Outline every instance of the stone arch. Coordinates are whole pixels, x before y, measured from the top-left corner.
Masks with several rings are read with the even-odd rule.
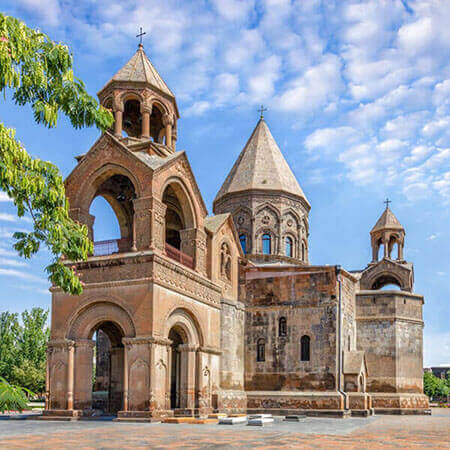
[[[122,175],[128,178],[131,182],[136,192],[137,199],[142,195],[143,189],[141,183],[133,174],[134,173],[124,166],[112,163],[108,163],[103,165],[90,174],[84,181],[78,191],[76,198],[76,204],[70,205],[74,207],[78,206],[85,210],[88,210],[97,190],[102,183],[110,178],[114,175]]]
[[[81,308],[73,315],[68,328],[67,339],[82,340],[91,339],[94,332],[97,326],[104,322],[110,322],[116,325],[121,332],[123,337],[135,337],[136,333],[134,323],[129,313],[122,307],[112,301],[103,300],[87,304]]]
[[[380,289],[389,284],[397,285],[401,289],[405,289],[406,287],[402,281],[401,278],[391,272],[382,272],[374,276],[370,283],[372,290],[376,290]]]
[[[268,234],[271,236],[271,254],[276,254],[278,251],[278,233],[272,228],[267,227],[259,228],[255,234],[255,249],[257,253],[263,253],[263,248],[262,239],[263,235]]]
[[[190,345],[201,346],[204,344],[203,335],[200,324],[193,313],[185,308],[175,307],[167,316],[165,320],[164,331],[164,337],[168,338],[172,328],[176,328],[178,333],[182,336],[184,342]]]
[[[200,221],[198,210],[194,200],[194,195],[182,179],[176,176],[172,176],[165,180],[161,190],[160,200],[163,202],[164,194],[169,186],[173,189],[180,202],[185,221],[184,227],[187,229],[190,228],[197,228],[198,224]]]
[[[282,253],[286,255],[286,239],[289,238],[292,240],[292,256],[290,256],[294,258],[297,257],[298,251],[298,239],[295,233],[290,231],[286,232],[282,235]]]

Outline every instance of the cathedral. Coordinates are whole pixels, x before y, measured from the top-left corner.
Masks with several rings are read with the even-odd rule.
[[[176,98],[148,58],[141,44],[135,54],[98,93],[100,103],[114,113],[114,127],[103,133],[88,151],[76,158],[77,164],[65,182],[71,217],[88,228],[95,250],[85,262],[67,261],[80,275],[85,287],[81,296],[71,296],[56,287],[52,287],[51,336],[48,348],[45,417],[73,419],[100,414],[115,415],[118,420],[156,420],[172,416],[206,416],[213,413],[253,413],[329,415],[337,417],[366,416],[376,413],[421,414],[429,409],[422,382],[423,322],[422,317],[423,297],[413,292],[413,264],[404,260],[405,230],[388,205],[370,232],[372,259],[363,270],[351,271],[335,265],[316,266],[309,263],[309,214],[312,207],[282,154],[262,115],[213,202],[213,215],[209,215],[185,151],[176,149],[179,114]],[[96,242],[91,204],[100,195],[112,208],[119,223],[120,239]]]

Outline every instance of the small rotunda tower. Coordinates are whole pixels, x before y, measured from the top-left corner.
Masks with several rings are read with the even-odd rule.
[[[254,130],[215,198],[213,206],[215,214],[228,213],[232,214],[243,250],[253,263],[265,263],[282,262],[295,264],[308,262],[308,242],[309,230],[308,217],[310,205],[291,169],[283,156],[262,115]]]
[[[391,259],[395,259],[398,261],[403,261],[403,254],[405,231],[403,227],[389,208],[389,201],[386,200],[387,206],[380,218],[370,232],[372,249],[372,262],[377,262],[379,258],[379,250],[382,245],[384,249],[383,258]],[[392,252],[395,245],[397,245],[398,250],[397,255],[393,255]]]
[[[385,209],[373,228],[370,232],[372,252],[372,261],[362,273],[361,280],[361,289],[377,290],[382,288],[387,285],[397,285],[400,289],[410,292],[413,290],[413,264],[405,261],[403,255],[405,239],[405,230],[389,207],[389,200],[387,200]],[[379,255],[381,246],[383,249],[383,253],[381,259]],[[393,250],[397,245],[397,251]]]
[[[133,56],[106,84],[98,93],[100,103],[113,112],[115,117],[114,130],[115,137],[126,141],[126,145],[137,145],[141,148],[143,144],[151,142],[155,143],[154,150],[162,155],[174,152],[177,138],[177,120],[180,116],[174,95],[147,57],[142,44],[139,44],[137,51]]]

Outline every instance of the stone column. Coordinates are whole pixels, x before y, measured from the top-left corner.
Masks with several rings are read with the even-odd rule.
[[[124,344],[123,366],[123,411],[127,412],[128,410],[128,390],[129,386],[128,377],[128,345]]]
[[[161,251],[164,251],[165,235],[165,217],[166,205],[153,197],[136,198],[133,203],[134,207],[134,233],[135,237],[134,241],[136,250],[157,249]]]
[[[122,136],[122,132],[123,110],[117,109],[114,113],[115,118],[114,127],[114,134],[116,138],[121,138]]]
[[[122,393],[123,391],[123,377],[124,373],[123,369],[124,365],[124,347],[113,347],[110,351],[110,398],[109,410],[112,412],[116,412],[122,409],[123,397]]]
[[[188,344],[181,344],[178,348],[182,354],[181,363],[180,404],[180,407],[194,412],[195,405],[196,371],[197,373],[196,365],[197,361],[196,356],[197,346]]]
[[[170,415],[170,391],[169,366],[170,362],[169,358],[171,341],[167,339],[149,337],[150,365],[150,390],[149,409],[152,417],[158,417]]]
[[[92,410],[92,382],[93,362],[93,358],[95,342],[90,339],[85,339],[75,341],[75,353],[74,357],[75,361],[75,369],[74,373],[75,377],[74,386],[74,405],[77,410]]]
[[[171,114],[167,113],[163,115],[163,124],[165,127],[166,146],[171,147],[172,147],[172,127],[174,122],[173,118]]]
[[[142,133],[141,137],[146,139],[150,138],[150,118],[152,111],[152,110],[151,106],[148,106],[143,104],[141,107],[142,117]]]
[[[48,347],[46,351],[46,371],[45,392],[45,410],[49,410],[50,408],[50,373],[49,375],[50,367],[50,362],[52,351],[52,349]]]
[[[181,251],[194,258],[194,269],[206,277],[207,272],[206,261],[206,233],[199,229],[189,228],[191,229],[180,230],[181,242]]]
[[[79,208],[73,208],[68,211],[70,216],[73,220],[78,222],[87,226],[88,230],[88,237],[94,242],[93,228],[95,217],[89,213],[89,211]]]
[[[68,344],[68,361],[67,384],[67,410],[74,410],[74,342],[70,341]]]
[[[177,129],[174,125],[172,133],[172,147],[174,151],[176,150],[177,134]]]

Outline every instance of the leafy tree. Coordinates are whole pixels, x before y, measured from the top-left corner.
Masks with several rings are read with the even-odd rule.
[[[2,312],[0,315],[0,377],[10,379],[12,371],[12,369],[17,358],[17,341],[20,329],[17,314],[6,312]]]
[[[47,344],[49,337],[49,329],[47,325],[48,311],[41,308],[34,308],[30,311],[24,311],[21,316],[22,321],[16,341],[17,355],[11,373],[10,379],[13,383],[41,394],[45,389],[46,354]]]
[[[73,268],[63,264],[62,258],[73,260],[85,260],[92,249],[92,244],[88,238],[87,227],[76,223],[69,216],[62,175],[53,164],[30,156],[22,145],[15,137],[15,131],[0,122],[0,189],[6,192],[14,202],[19,217],[29,214],[33,221],[33,232],[14,232],[15,243],[14,247],[22,257],[29,258],[38,252],[42,244],[47,246],[54,258],[46,269],[50,281],[55,285],[72,294],[81,294],[82,285]],[[31,29],[17,19],[0,13],[0,92],[12,91],[12,99],[20,106],[30,105],[36,122],[50,128],[56,126],[59,113],[64,113],[75,128],[95,125],[102,131],[112,126],[113,118],[111,113],[99,105],[95,99],[88,94],[82,81],[74,77],[72,56],[67,46],[54,42],[40,31]]]
[[[447,376],[447,379],[438,378],[431,372],[425,372],[423,380],[424,384],[424,393],[431,398],[446,398],[450,393],[450,377]]]
[[[27,395],[33,395],[33,393],[28,390],[11,384],[7,381],[4,378],[0,377],[0,412],[11,411],[23,411],[27,406],[28,400]]]

